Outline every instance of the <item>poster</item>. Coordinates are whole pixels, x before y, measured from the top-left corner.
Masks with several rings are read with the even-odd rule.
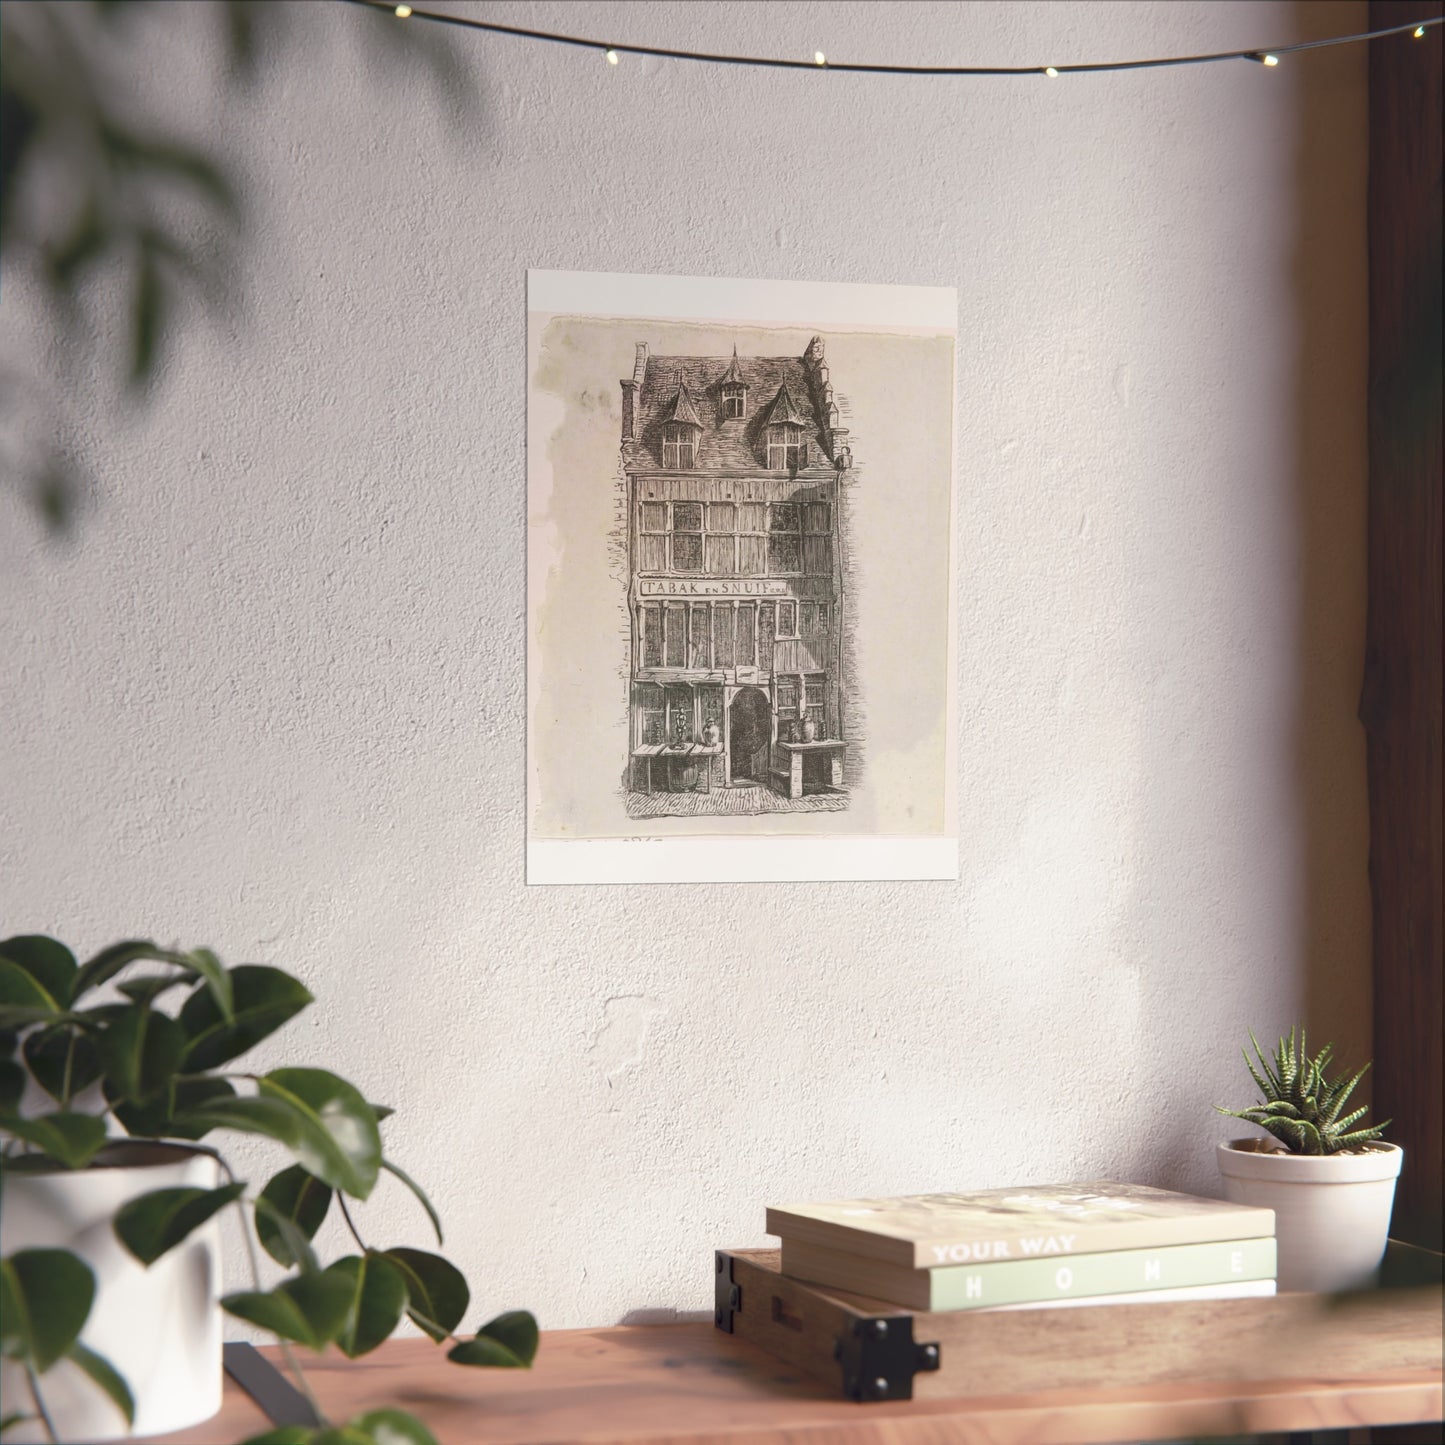
[[[955,291],[948,289],[531,271],[528,278],[528,882],[541,883],[956,878],[953,528]]]

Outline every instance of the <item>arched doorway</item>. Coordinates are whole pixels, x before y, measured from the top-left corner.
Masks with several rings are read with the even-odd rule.
[[[735,781],[764,782],[767,765],[767,752],[771,737],[771,709],[766,695],[757,688],[744,688],[734,696],[728,710],[730,776]]]

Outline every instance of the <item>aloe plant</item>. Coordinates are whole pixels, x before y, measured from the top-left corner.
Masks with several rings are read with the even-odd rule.
[[[1304,1025],[1291,1029],[1288,1039],[1281,1037],[1272,1060],[1267,1060],[1251,1030],[1250,1037],[1261,1069],[1256,1069],[1246,1049],[1242,1053],[1263,1100],[1240,1111],[1217,1106],[1218,1112],[1251,1122],[1267,1130],[1294,1155],[1328,1155],[1348,1150],[1380,1138],[1390,1119],[1375,1127],[1352,1129],[1368,1112],[1368,1105],[1343,1114],[1344,1105],[1370,1066],[1368,1062],[1349,1079],[1328,1080],[1325,1071],[1333,1055],[1333,1043],[1327,1044],[1314,1059],[1309,1058]]]
[[[302,983],[276,967],[248,964],[228,968],[210,949],[173,950],[144,941],[118,942],[81,965],[68,947],[49,937],[29,935],[0,940],[0,1175],[39,1166],[82,1169],[119,1138],[188,1141],[216,1157],[227,1180],[219,1189],[167,1188],[141,1195],[119,1209],[112,1226],[123,1246],[147,1267],[226,1206],[239,1208],[252,1260],[253,1288],[221,1299],[228,1313],[276,1335],[304,1393],[311,1395],[287,1342],[361,1356],[389,1337],[405,1315],[460,1365],[528,1367],[538,1346],[537,1322],[526,1310],[503,1313],[462,1339],[455,1334],[471,1304],[463,1275],[440,1254],[404,1246],[375,1249],[362,1238],[345,1201],[367,1199],[385,1172],[414,1193],[442,1246],[441,1222],[426,1195],[384,1152],[379,1124],[392,1110],[371,1103],[345,1078],[315,1067],[276,1068],[262,1075],[237,1070],[235,1060],[314,1001]],[[0,1260],[0,1353],[22,1365],[32,1393],[27,1407],[7,1399],[0,1428],[37,1416],[54,1439],[44,1400],[44,1374],[62,1359],[75,1364],[133,1422],[133,1401],[127,1383],[109,1362],[79,1342],[97,1290],[91,1267],[67,1249],[24,1249]],[[307,1445],[314,1439],[435,1445],[422,1421],[385,1408],[336,1427],[318,1410],[319,1429],[291,1427],[256,1438],[254,1445]],[[253,1192],[206,1139],[227,1130],[267,1137],[284,1147],[293,1161]],[[335,1204],[358,1250],[322,1268],[310,1243]],[[268,1290],[261,1288],[249,1229],[269,1256],[293,1273]],[[46,1096],[55,1106],[25,1111],[26,1099]],[[82,1096],[99,1099],[97,1109],[82,1108]]]

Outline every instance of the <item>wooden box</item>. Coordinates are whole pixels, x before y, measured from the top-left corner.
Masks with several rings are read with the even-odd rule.
[[[1264,1298],[1124,1304],[1000,1311],[920,1312],[782,1276],[776,1249],[717,1252],[715,1324],[820,1379],[845,1398],[861,1402],[1006,1394],[1070,1388],[1121,1388],[1174,1382],[1342,1379],[1393,1371],[1440,1371],[1442,1360],[1442,1255],[1392,1242],[1376,1289],[1340,1296],[1293,1293]]]

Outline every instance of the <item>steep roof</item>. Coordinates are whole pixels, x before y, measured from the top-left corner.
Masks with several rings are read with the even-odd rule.
[[[737,384],[747,385],[741,370],[736,345],[733,350],[732,358],[727,370],[720,379],[722,384],[728,385]]]
[[[832,475],[809,392],[807,372],[800,357],[735,357],[730,359],[723,356],[649,356],[638,392],[636,440],[623,443],[624,464],[635,469],[661,468],[661,427],[671,420],[691,420],[701,427],[697,460],[698,470],[754,472],[765,471],[767,419],[784,395],[789,419],[805,428],[810,447],[810,468]],[[725,381],[749,386],[750,404],[746,418],[727,418],[722,415],[721,388]],[[685,391],[693,417],[673,416]],[[772,398],[771,408],[762,400]]]
[[[771,406],[764,417],[763,424],[769,426],[787,423],[807,426],[809,420],[800,414],[790,392],[785,378]]]
[[[670,407],[665,407],[658,419],[660,423],[682,423],[698,427],[703,426],[694,407],[685,382],[679,388]]]

